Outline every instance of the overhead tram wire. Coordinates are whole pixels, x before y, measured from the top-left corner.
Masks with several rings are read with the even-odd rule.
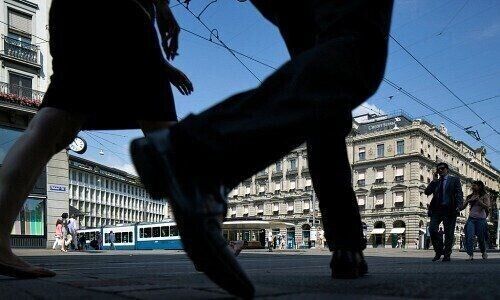
[[[395,38],[390,34],[389,33],[389,37],[395,42],[414,60],[428,73],[437,81],[451,94],[458,100],[463,104],[474,114],[497,134],[500,135],[500,132],[496,129],[482,117],[474,110],[463,100],[454,92],[442,81],[419,60],[405,47]]]
[[[92,136],[89,132],[84,131],[83,133],[84,133],[106,150],[113,154],[114,156],[118,158],[123,162],[128,164],[129,162],[125,160],[125,159],[115,152],[107,147],[98,140]]]
[[[200,18],[201,14],[197,15],[189,8],[187,4],[185,5],[183,4],[181,0],[177,0],[177,2],[187,10],[193,17],[199,21],[202,26],[206,28],[210,34],[210,38],[208,39],[212,39],[212,36],[216,38],[221,45],[242,65],[255,79],[261,83],[262,83],[262,80],[235,54],[220,38],[218,32],[217,28],[211,29],[209,28],[204,21]],[[213,1],[205,7],[206,8],[202,10],[202,13],[207,7],[215,1]]]
[[[444,114],[423,101],[407,91],[403,88],[397,84],[385,77],[384,76],[383,81],[403,94],[407,96],[407,97],[428,109],[440,116],[451,124],[463,131],[467,134],[467,128],[458,123]],[[493,152],[498,154],[500,151],[494,147],[487,143],[482,139],[475,139],[480,143],[491,149]]]
[[[500,95],[496,95],[491,97],[481,99],[474,101],[468,103],[468,105],[480,103],[482,102],[491,100],[500,97]],[[466,105],[458,105],[460,106],[451,107],[446,109],[440,110],[441,112],[445,112],[453,110],[464,107]],[[422,118],[430,116],[435,115],[435,113],[430,113],[432,114],[428,114],[420,116],[419,118]]]

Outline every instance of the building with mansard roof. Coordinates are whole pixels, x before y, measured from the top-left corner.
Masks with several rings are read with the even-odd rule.
[[[493,197],[498,194],[500,173],[486,157],[487,151],[483,148],[474,149],[463,142],[455,140],[449,135],[443,124],[438,127],[424,120],[412,118],[402,111],[394,116],[361,116],[355,119],[352,131],[346,140],[349,159],[352,165],[353,184],[362,218],[369,247],[396,247],[399,239],[405,247],[416,246],[423,248],[428,242],[428,224],[427,207],[431,198],[424,195],[424,190],[430,181],[437,162],[446,162],[450,167],[451,173],[461,179],[464,195],[469,195],[472,181],[482,180]],[[278,220],[293,223],[296,227],[273,230],[273,234],[286,237],[286,245],[290,248],[309,246],[312,239],[322,244],[320,213],[313,201],[312,184],[307,164],[307,153],[304,145],[294,150],[282,159],[259,173],[244,181],[230,193],[228,219],[260,218],[267,220]],[[456,247],[460,244],[468,210],[464,210],[457,219],[456,238]],[[492,230],[497,223],[496,200],[488,221]],[[254,236],[242,230],[239,237],[252,240]],[[313,225],[313,213],[317,223]]]

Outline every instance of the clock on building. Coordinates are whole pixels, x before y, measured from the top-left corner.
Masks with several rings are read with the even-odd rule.
[[[87,143],[84,139],[80,137],[76,137],[73,142],[69,145],[69,149],[75,152],[75,153],[82,154],[87,150]]]

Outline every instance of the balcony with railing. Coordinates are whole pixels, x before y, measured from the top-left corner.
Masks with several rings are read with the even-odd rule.
[[[40,91],[34,90],[33,89],[17,85],[3,82],[0,82],[0,101],[6,102],[18,105],[36,108],[38,108],[40,105],[45,93]]]
[[[7,36],[2,36],[4,43],[3,56],[9,58],[29,64],[33,66],[40,67],[39,58],[39,53],[40,51],[39,46]]]

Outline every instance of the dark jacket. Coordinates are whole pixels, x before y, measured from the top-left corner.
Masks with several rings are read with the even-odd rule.
[[[448,175],[448,176],[445,188],[445,194],[449,199],[449,206],[448,206],[450,214],[455,214],[462,208],[463,200],[463,194],[460,179],[454,176]],[[429,208],[429,213],[431,213],[440,210],[440,205],[438,195],[439,181],[432,181],[425,190],[425,195],[433,195]]]

